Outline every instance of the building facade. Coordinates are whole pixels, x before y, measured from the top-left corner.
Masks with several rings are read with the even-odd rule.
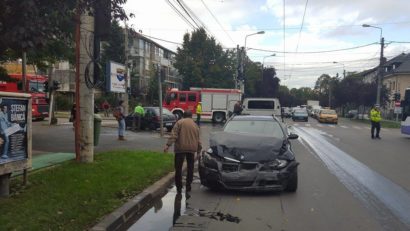
[[[165,88],[181,88],[182,84],[182,78],[173,66],[176,53],[160,45],[154,41],[146,37],[139,33],[130,34],[128,44],[128,54],[129,66],[131,69],[131,90],[135,96],[136,95],[147,96],[149,87],[152,78],[156,76],[156,68],[159,67],[160,69]]]

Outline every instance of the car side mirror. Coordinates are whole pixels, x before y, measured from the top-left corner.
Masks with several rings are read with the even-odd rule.
[[[288,135],[288,139],[298,139],[299,136],[296,134],[292,133]]]

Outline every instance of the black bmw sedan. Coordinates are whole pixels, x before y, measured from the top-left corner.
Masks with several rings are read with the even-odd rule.
[[[286,127],[276,118],[272,116],[236,116],[228,120],[222,132],[213,133],[210,137],[210,147],[207,151],[203,151],[199,158],[199,171],[201,184],[209,188],[222,188],[230,190],[257,191],[279,191],[283,190],[291,192],[296,192],[298,183],[297,167],[299,163],[295,160],[295,156],[291,148],[291,144],[289,140],[298,138],[297,134],[289,134]]]

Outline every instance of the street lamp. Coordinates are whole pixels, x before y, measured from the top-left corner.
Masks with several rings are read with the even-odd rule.
[[[264,63],[266,58],[276,56],[276,55],[274,52],[273,54],[266,56],[263,57],[262,68],[262,81],[263,79],[263,75],[264,67]]]
[[[264,31],[260,31],[258,32],[246,35],[245,38],[245,42],[242,52],[241,50],[241,55],[240,62],[241,60],[240,71],[240,75],[242,79],[242,84],[240,84],[240,88],[243,94],[244,94],[244,82],[245,80],[243,76],[244,76],[244,60],[246,56],[246,48],[247,38],[250,36],[259,34],[263,34],[266,32]]]
[[[333,61],[334,64],[341,64],[343,67],[343,78],[345,78],[346,71],[345,70],[345,65],[343,63],[339,62]]]
[[[380,102],[382,83],[383,65],[384,61],[383,56],[384,43],[384,39],[382,33],[382,28],[380,27],[373,26],[368,24],[364,24],[361,26],[366,27],[370,27],[375,28],[380,30],[380,41],[381,47],[380,58],[380,62],[378,70],[377,83],[377,93],[376,104],[379,104],[380,106]]]

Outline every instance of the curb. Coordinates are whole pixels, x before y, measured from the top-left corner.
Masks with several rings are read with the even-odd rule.
[[[104,217],[103,220],[89,230],[92,231],[104,231],[123,230],[128,222],[132,221],[133,217],[138,214],[138,212],[155,199],[164,194],[167,190],[167,189],[174,181],[175,172],[170,172],[164,177],[159,180],[139,194],[124,204],[113,212]],[[183,172],[186,171],[186,166],[184,163]]]

